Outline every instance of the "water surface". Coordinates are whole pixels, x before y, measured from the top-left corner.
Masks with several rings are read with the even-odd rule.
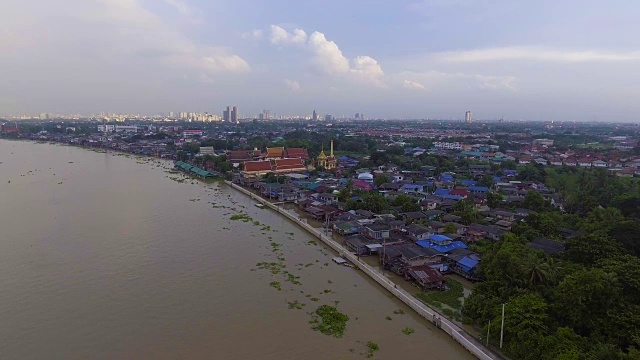
[[[183,175],[168,173],[169,163],[112,153],[99,153],[73,147],[0,140],[0,341],[1,359],[173,359],[196,358],[237,359],[339,359],[364,358],[367,340],[381,346],[374,359],[472,359],[471,355],[358,271],[331,263],[332,252],[323,246],[308,244],[314,238],[271,210],[257,209],[249,198],[224,185],[177,180]],[[335,305],[337,300],[339,309],[350,317],[345,335],[339,340],[311,330],[309,312],[323,304]],[[286,282],[283,275],[255,268],[257,263],[278,261],[270,242],[280,243],[287,271],[300,277],[301,286]],[[229,219],[240,210],[262,225]],[[288,301],[306,304],[302,310],[289,309]],[[282,284],[282,292],[268,285],[275,280]],[[400,331],[407,326],[416,330],[411,336]],[[402,308],[405,315],[393,313]]]

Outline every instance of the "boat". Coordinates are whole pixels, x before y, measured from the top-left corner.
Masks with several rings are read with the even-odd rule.
[[[339,265],[346,265],[348,261],[341,257],[336,257],[332,258],[332,260]]]
[[[264,204],[260,203],[255,203],[254,205],[259,208],[264,208],[265,206]]]

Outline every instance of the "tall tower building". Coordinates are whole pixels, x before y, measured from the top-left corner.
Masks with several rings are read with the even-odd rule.
[[[231,112],[231,122],[238,122],[238,110],[237,106],[234,106]]]
[[[231,107],[229,106],[227,106],[226,110],[223,111],[223,121],[227,121],[225,122],[231,121]]]
[[[471,111],[467,111],[465,114],[465,122],[470,123],[473,121],[472,115]]]
[[[317,121],[318,119],[318,115],[316,111],[317,110],[313,110],[312,119],[313,121]]]

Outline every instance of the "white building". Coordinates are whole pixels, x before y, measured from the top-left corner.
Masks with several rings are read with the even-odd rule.
[[[116,125],[115,128],[115,132],[136,132],[138,131],[138,127],[136,126],[118,125]]]
[[[460,150],[463,148],[462,147],[461,143],[457,142],[436,142],[433,144],[436,149],[456,150]]]
[[[102,124],[97,126],[97,130],[100,132],[113,132],[115,129],[115,125],[110,125]]]
[[[214,148],[212,147],[200,147],[200,154],[205,155],[214,155]]]

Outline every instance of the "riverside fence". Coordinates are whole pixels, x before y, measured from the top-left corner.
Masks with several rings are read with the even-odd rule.
[[[478,358],[484,360],[503,359],[488,349],[476,339],[462,328],[445,318],[432,308],[416,299],[415,297],[399,287],[391,280],[385,277],[383,274],[361,260],[340,244],[317,229],[307,223],[302,221],[299,217],[244,188],[229,181],[225,181],[226,184],[258,201],[264,205],[279,213],[295,223],[336,251],[339,255],[347,259],[371,278],[424,318],[431,322],[438,328],[442,330],[449,335],[462,346]]]

